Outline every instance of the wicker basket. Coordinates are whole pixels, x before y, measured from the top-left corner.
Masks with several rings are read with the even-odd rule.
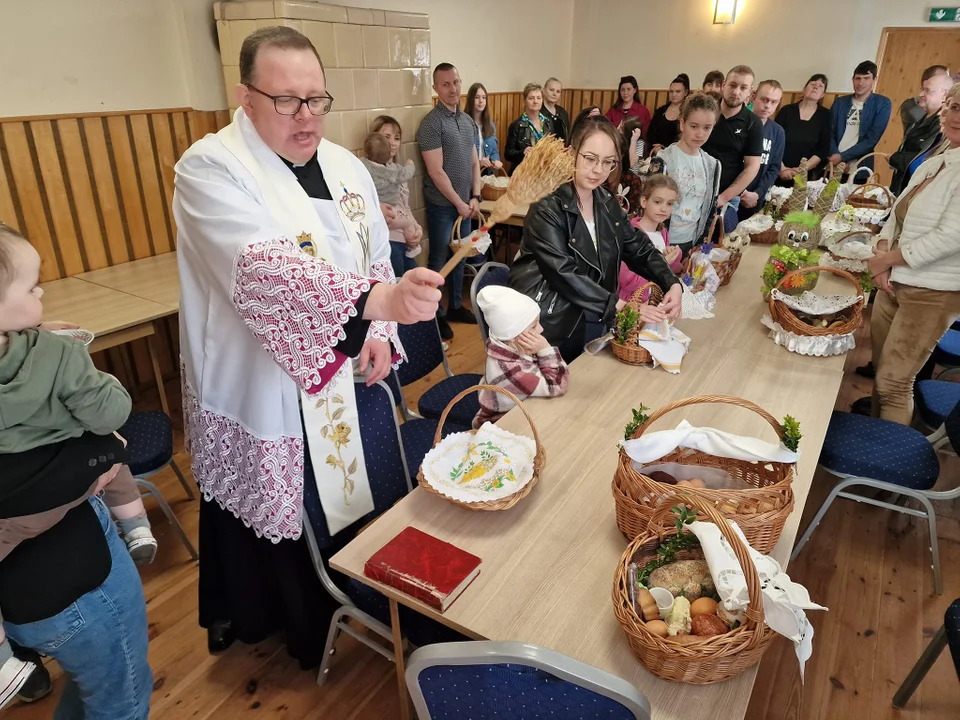
[[[502,394],[514,401],[524,415],[531,427],[536,448],[533,464],[533,475],[530,481],[516,492],[508,496],[490,501],[467,502],[456,500],[442,494],[429,484],[424,477],[422,464],[417,476],[419,484],[425,491],[437,495],[454,504],[475,511],[489,511],[506,510],[511,508],[530,493],[543,471],[546,461],[546,454],[533,421],[523,404],[514,394],[504,388],[488,385],[477,385],[461,392],[452,399],[444,410],[439,420],[432,447],[436,447],[441,441],[443,427],[452,408],[465,397],[473,393],[485,390]],[[476,430],[471,430],[470,434],[476,434]]]
[[[746,547],[724,519],[710,504],[693,496],[681,496],[680,501],[696,509],[703,520],[715,523],[731,546],[744,572],[748,593],[748,604],[743,625],[723,635],[709,637],[687,636],[660,638],[648,630],[631,604],[629,582],[630,563],[635,563],[641,567],[657,557],[657,550],[664,539],[676,534],[672,511],[667,508],[662,509],[651,523],[650,531],[638,537],[629,544],[620,561],[615,573],[612,596],[614,613],[626,636],[634,655],[650,672],[664,680],[695,684],[711,684],[729,679],[758,663],[777,634],[765,624],[760,579]],[[699,548],[677,552],[677,559],[703,559],[703,552]]]
[[[637,344],[637,339],[640,329],[639,327],[628,332],[628,340],[625,344],[618,342],[615,337],[610,341],[614,356],[625,364],[636,365],[645,365],[652,362],[652,357],[648,351]],[[638,311],[643,304],[648,304],[652,306],[657,306],[662,302],[663,292],[659,286],[651,282],[647,282],[633,293],[627,305]],[[650,292],[648,298],[644,298],[644,293],[649,288]]]
[[[847,198],[847,204],[856,208],[860,208],[891,211],[892,210],[895,199],[889,189],[881,184],[873,183],[866,183],[855,188]],[[867,190],[878,188],[882,190],[886,197],[887,203],[883,204],[876,199],[866,195]]]
[[[463,218],[458,215],[451,230],[451,240],[449,244],[450,250],[455,254],[460,248],[462,240],[461,225]],[[465,257],[469,258],[474,257],[480,254],[476,249],[472,248],[467,253]],[[486,218],[482,212],[478,211],[480,224],[481,227],[486,224]]]
[[[779,237],[779,231],[774,226],[762,232],[750,235],[751,244],[768,245],[776,245]]]
[[[870,226],[866,225],[866,230],[856,230],[844,233],[835,241],[832,242],[834,247],[839,247],[844,240],[850,237],[864,235],[869,235],[868,231],[873,232]],[[837,263],[854,260],[850,258],[845,258],[829,249],[829,246],[825,251],[832,261]],[[871,273],[867,270],[861,271],[857,271],[845,270],[859,281],[872,277]]]
[[[612,486],[615,503],[618,528],[627,539],[631,540],[647,532],[650,521],[663,507],[671,505],[680,492],[694,496],[738,523],[749,543],[761,553],[770,553],[775,546],[794,504],[792,485],[794,466],[790,464],[753,462],[717,457],[696,450],[678,449],[660,459],[656,463],[675,463],[720,468],[751,487],[740,490],[721,490],[682,488],[652,480],[634,467],[626,451],[621,448]],[[694,397],[673,402],[652,413],[648,420],[635,431],[633,438],[639,438],[655,421],[672,410],[699,404],[728,404],[752,410],[769,423],[780,439],[784,429],[775,418],[754,403],[735,397],[710,395]]]
[[[776,285],[777,289],[792,275],[798,272],[820,271],[830,273],[849,281],[857,290],[858,302],[842,311],[845,320],[842,326],[822,328],[811,326],[797,318],[793,310],[781,301],[776,300],[771,292],[768,302],[770,314],[773,320],[786,330],[800,336],[817,336],[840,335],[851,333],[860,327],[863,319],[864,293],[860,283],[854,275],[841,269],[824,266],[819,266],[796,271],[792,271],[785,274]]]
[[[484,200],[495,201],[508,191],[506,187],[497,187],[484,183],[481,186],[481,196]],[[509,177],[505,169],[501,167],[494,172],[494,176]]]
[[[877,152],[873,152],[865,155],[858,159],[848,170],[848,182],[852,184],[857,175],[866,170],[869,174],[867,180],[867,184],[879,184],[879,178],[878,174],[869,168],[861,166],[864,161],[870,157],[889,161],[890,155],[887,153]]]
[[[729,284],[742,259],[742,252],[738,249],[731,249],[729,259],[722,261],[710,261],[719,277],[721,287]],[[712,222],[707,237],[712,239],[719,223],[719,237],[714,246],[725,249],[722,245],[726,235],[722,222],[723,214],[718,214]],[[702,252],[702,246],[698,246],[692,250],[688,259],[687,273],[692,271],[693,254]]]

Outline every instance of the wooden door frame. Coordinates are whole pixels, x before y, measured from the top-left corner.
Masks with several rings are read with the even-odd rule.
[[[953,24],[948,27],[901,26],[893,27],[884,27],[882,31],[877,54],[876,63],[878,67],[878,75],[882,68],[884,57],[889,36],[891,32],[900,31],[924,31],[938,33],[942,33],[955,32],[960,29],[960,25]]]

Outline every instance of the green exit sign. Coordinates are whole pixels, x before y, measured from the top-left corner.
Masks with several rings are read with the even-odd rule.
[[[928,22],[960,22],[960,7],[944,7],[940,8],[931,8],[929,12]]]

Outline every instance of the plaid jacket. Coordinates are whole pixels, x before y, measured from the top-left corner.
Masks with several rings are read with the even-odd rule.
[[[565,394],[569,380],[569,368],[561,357],[558,349],[554,347],[545,348],[535,356],[524,355],[500,342],[492,339],[487,341],[487,359],[484,383],[504,388],[522,400],[531,397],[557,397]],[[479,394],[480,410],[472,424],[476,430],[485,422],[496,422],[514,406],[514,402],[502,394],[483,389]]]

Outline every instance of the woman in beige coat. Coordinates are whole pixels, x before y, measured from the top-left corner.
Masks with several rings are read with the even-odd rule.
[[[891,216],[883,230],[869,267],[880,290],[875,301],[871,324],[874,365],[877,369],[872,415],[909,425],[913,414],[913,388],[916,375],[928,359],[942,336],[960,316],[960,86],[958,82],[948,93],[943,107],[941,121],[944,140],[939,152],[922,163],[914,173],[908,186],[895,203]]]

